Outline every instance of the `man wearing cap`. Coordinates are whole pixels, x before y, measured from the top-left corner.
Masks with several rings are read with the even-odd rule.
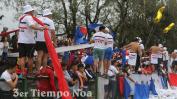
[[[39,31],[37,32],[36,45],[36,49],[38,54],[37,58],[37,62],[36,66],[38,70],[39,69],[41,65],[42,66],[47,66],[48,52],[47,47],[45,42],[44,33],[43,31]],[[52,39],[55,45],[56,40],[55,33],[55,28],[54,23],[52,19],[52,13],[49,9],[45,9],[43,12],[43,16],[38,19],[40,20],[48,27],[49,31],[49,35]]]
[[[35,45],[35,39],[34,39],[35,37],[34,30],[39,30],[43,31],[46,27],[40,27],[36,26],[36,22],[34,21],[32,15],[33,17],[34,9],[29,5],[27,5],[23,7],[24,11],[24,15],[21,15],[23,16],[19,18],[19,27],[18,44],[19,54],[21,69],[22,67],[22,73],[25,70],[25,68],[24,70],[26,58],[28,59],[29,73],[32,73],[33,64],[33,60],[32,59],[34,55]]]
[[[106,46],[104,60],[104,73],[107,74],[110,64],[111,66],[111,61],[113,53],[113,46],[114,42],[113,37],[110,33],[109,29],[108,28],[104,29],[106,30]]]

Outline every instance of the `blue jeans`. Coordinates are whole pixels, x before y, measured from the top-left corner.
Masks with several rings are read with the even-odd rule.
[[[6,62],[8,58],[8,56],[6,52],[3,52],[2,55],[2,59],[0,59],[4,62]]]

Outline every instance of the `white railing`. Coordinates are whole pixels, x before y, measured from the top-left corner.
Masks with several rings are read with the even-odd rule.
[[[60,47],[56,48],[56,52],[59,53],[63,52],[76,50],[81,49],[89,48],[94,46],[94,44],[82,44],[78,45],[68,46]],[[8,57],[19,57],[19,53],[10,53],[9,52]],[[0,57],[2,54],[2,48],[0,48]],[[37,52],[35,51],[34,55],[37,55]],[[1,47],[1,43],[0,45]]]

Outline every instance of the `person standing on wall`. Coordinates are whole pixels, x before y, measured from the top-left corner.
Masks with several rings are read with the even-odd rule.
[[[32,16],[34,15],[34,9],[30,6],[32,5],[26,5],[23,7],[24,11],[24,15],[22,15],[19,19],[19,27],[18,44],[19,55],[21,70],[22,68],[22,74],[24,74],[25,66],[26,60],[28,60],[29,72],[29,74],[32,74],[33,64],[33,59],[35,48],[35,37],[34,30],[38,30],[42,31],[47,28],[45,27],[39,27],[37,26],[35,21],[34,21]]]
[[[47,66],[48,54],[48,50],[45,42],[44,33],[43,31],[39,31],[37,32],[36,45],[36,49],[38,54],[37,58],[37,62],[36,65],[38,71],[40,67],[43,66]],[[48,28],[49,30],[49,35],[53,41],[55,46],[57,45],[55,45],[56,43],[55,28],[54,23],[52,19],[52,13],[49,9],[45,9],[43,12],[43,16],[39,18]]]
[[[103,62],[105,53],[105,49],[106,37],[105,32],[106,32],[105,28],[107,27],[104,26],[100,26],[99,28],[99,32],[96,32],[93,36],[92,38],[94,42],[93,54],[94,60],[94,72],[100,72],[101,74],[101,67],[103,66]]]
[[[113,53],[113,46],[114,42],[113,37],[110,33],[109,29],[108,28],[104,29],[106,30],[106,40],[107,38],[106,42],[106,46],[104,60],[104,73],[107,74],[110,64],[111,66],[111,61]]]
[[[123,47],[127,50],[129,50],[129,56],[128,63],[130,67],[132,70],[133,72],[134,70],[137,74],[137,70],[135,70],[136,65],[137,61],[137,58],[139,55],[139,60],[138,61],[141,61],[142,53],[142,51],[139,44],[139,39],[137,38],[135,38],[134,41]]]

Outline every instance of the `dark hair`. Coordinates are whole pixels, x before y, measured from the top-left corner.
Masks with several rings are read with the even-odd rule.
[[[78,68],[81,69],[79,68],[84,68],[84,66],[81,62],[79,65],[78,63]]]
[[[62,62],[61,65],[62,67],[66,67],[67,66],[66,63]]]
[[[91,65],[87,64],[86,63],[85,69],[87,69],[91,67]]]
[[[78,61],[74,61],[74,63],[73,61],[70,67],[71,68],[74,66],[79,64],[79,62]]]
[[[99,29],[101,31],[105,29],[107,27],[103,26],[100,26]]]
[[[112,60],[111,63],[113,65],[118,61],[116,60]]]
[[[134,42],[138,42],[140,40],[138,38],[134,38]]]
[[[4,64],[7,68],[5,69],[11,69],[15,67],[16,67],[17,63],[17,62],[16,58],[15,60],[11,60],[7,62]]]
[[[1,60],[0,65],[0,74],[1,76],[3,72],[7,69],[11,69],[15,67],[16,67],[17,63],[17,60],[15,59],[13,60],[8,61],[6,62],[2,62]]]

